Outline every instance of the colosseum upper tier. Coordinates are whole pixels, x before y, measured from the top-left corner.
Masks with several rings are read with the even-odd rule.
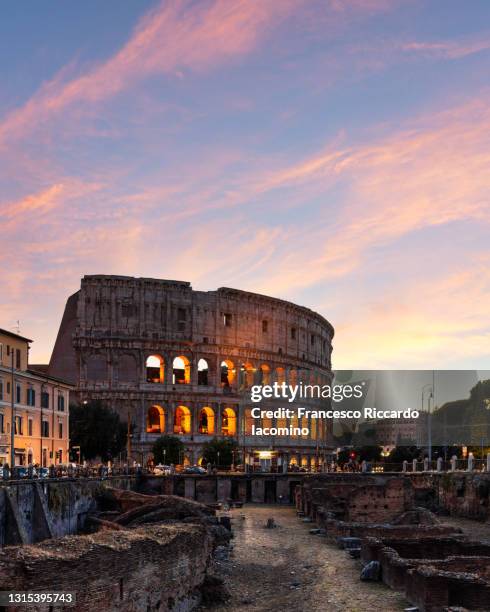
[[[49,368],[50,373],[75,383],[79,400],[101,400],[118,412],[124,420],[130,419],[133,427],[132,448],[144,460],[156,439],[163,434],[179,434],[185,445],[184,463],[196,463],[200,460],[202,445],[212,437],[233,437],[239,445],[241,460],[254,467],[285,469],[285,465],[297,464],[307,468],[318,468],[331,450],[331,426],[324,421],[297,422],[280,419],[264,419],[262,423],[251,416],[250,387],[254,384],[270,384],[274,382],[331,384],[331,360],[333,327],[326,319],[309,309],[289,302],[241,290],[222,288],[207,292],[193,290],[189,282],[91,274],[82,278],[80,290],[68,299]],[[309,428],[309,435],[271,437],[252,435],[252,425],[266,427],[289,426]],[[285,408],[284,400],[271,400],[260,402],[261,409]],[[325,408],[326,400],[306,399],[301,405],[314,409]]]

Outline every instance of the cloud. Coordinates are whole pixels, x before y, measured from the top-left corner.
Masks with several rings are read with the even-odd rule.
[[[111,58],[76,78],[66,79],[72,68],[65,68],[54,79],[47,83],[22,107],[12,112],[0,125],[0,144],[9,139],[20,136],[27,130],[40,122],[44,122],[67,107],[76,103],[97,103],[112,97],[148,77],[165,74],[181,78],[185,71],[203,71],[251,52],[269,27],[275,26],[305,0],[283,0],[279,3],[267,2],[245,2],[241,0],[204,0],[198,3],[180,0],[162,2],[140,20],[128,42]]]

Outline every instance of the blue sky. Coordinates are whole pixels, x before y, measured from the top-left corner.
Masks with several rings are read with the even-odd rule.
[[[490,109],[489,103],[490,5],[487,1],[291,0],[214,0],[154,2],[7,2],[2,3],[0,26],[0,212],[1,270],[0,326],[11,329],[19,319],[22,333],[34,338],[32,359],[48,360],[67,295],[76,291],[83,274],[108,273],[188,280],[201,291],[226,285],[271,294],[321,311],[335,326],[334,366],[338,368],[490,368],[489,216]]]

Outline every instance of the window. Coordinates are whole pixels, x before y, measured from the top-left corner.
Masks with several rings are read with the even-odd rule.
[[[7,356],[10,356],[10,347],[8,344],[6,347],[6,352]]]
[[[16,388],[16,402],[20,404],[21,402],[21,389],[20,385],[17,385]]]
[[[311,346],[314,346],[315,342],[315,338],[314,334],[311,334],[310,338],[310,342]]]
[[[0,343],[0,364],[3,360],[3,345],[4,344]]]
[[[35,389],[34,389],[30,387],[28,389],[27,387],[26,398],[26,402],[28,406],[35,406]]]
[[[21,353],[20,349],[16,349],[16,368],[19,369],[21,368]]]
[[[42,421],[41,436],[44,437],[49,437],[49,422],[45,420]]]
[[[41,408],[49,408],[49,393],[45,391],[41,393]]]
[[[230,313],[224,313],[223,318],[223,322],[225,327],[231,327],[232,323],[232,314]]]
[[[31,436],[33,435],[33,421],[30,417],[28,420],[28,435]]]
[[[15,426],[15,430],[14,431],[15,435],[23,435],[23,420],[21,416],[15,416],[15,420],[14,422]]]
[[[61,392],[58,396],[58,411],[64,411],[65,407],[65,399],[63,394],[62,396]]]
[[[8,381],[7,384],[7,394],[10,395],[11,389],[10,381]]]
[[[186,309],[184,308],[178,308],[178,331],[185,331],[186,317]]]
[[[4,394],[3,380],[0,379],[0,400],[2,400],[4,399],[3,392]]]
[[[198,385],[208,385],[209,383],[208,377],[209,369],[208,364],[206,360],[201,358],[198,363]]]
[[[5,433],[5,427],[4,414],[2,413],[0,413],[0,433]]]
[[[291,339],[294,340],[296,339],[296,328],[294,327],[292,327],[290,331],[291,331]]]
[[[266,320],[262,320],[262,331],[263,333],[267,333],[268,331],[268,321]]]
[[[63,424],[64,423],[60,422],[58,424],[58,435],[61,440],[63,437]]]

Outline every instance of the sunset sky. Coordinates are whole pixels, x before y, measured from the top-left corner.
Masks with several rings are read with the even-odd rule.
[[[335,327],[333,362],[335,368],[490,368],[490,1],[484,0],[208,0],[155,2],[142,0],[26,1],[3,0],[0,17],[0,328],[13,329],[19,319],[21,333],[33,338],[32,362],[48,361],[67,297],[78,289],[83,274],[115,274],[187,280],[199,291],[229,286],[288,299],[321,312]]]

